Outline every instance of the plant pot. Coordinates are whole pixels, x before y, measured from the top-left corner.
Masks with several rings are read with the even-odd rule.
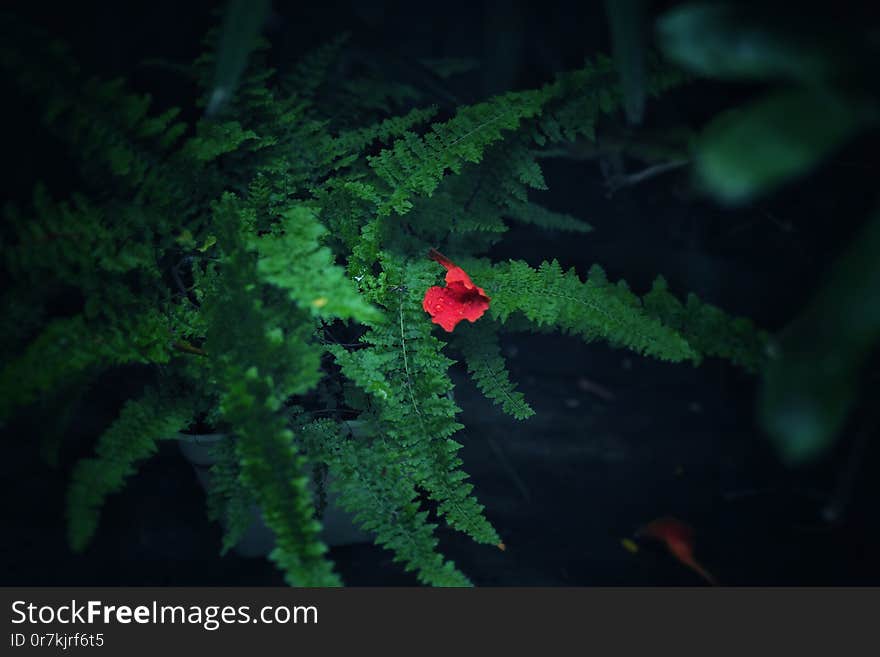
[[[337,505],[337,495],[332,491],[326,489],[326,503],[321,520],[322,525],[321,540],[330,547],[372,542],[372,536],[358,527],[354,522],[353,515],[347,512]],[[210,468],[215,462],[212,452],[213,446],[228,438],[228,434],[216,433],[212,434],[178,434],[178,444],[183,455],[191,464],[203,488],[207,491],[211,478]],[[240,540],[233,546],[233,552],[242,557],[266,557],[274,547],[275,539],[274,533],[265,523],[259,508],[255,504],[251,510],[252,522]],[[360,421],[349,421],[349,426],[355,435],[360,429]],[[328,474],[326,483],[328,489],[333,477]],[[310,489],[314,485],[310,482]]]

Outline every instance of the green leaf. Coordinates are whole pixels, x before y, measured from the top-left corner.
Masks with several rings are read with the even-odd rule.
[[[645,82],[646,78],[645,31],[645,4],[643,0],[606,0],[605,7],[611,31],[614,58],[620,79],[624,98],[624,105],[628,121],[632,124],[638,124],[642,121],[646,96]]]
[[[781,91],[745,107],[727,112],[714,120],[703,133],[696,144],[696,167],[698,175],[711,193],[721,200],[732,203],[746,201],[812,169],[817,163],[857,131],[862,123],[857,108],[844,100],[827,94],[802,90]]]
[[[761,422],[785,462],[795,465],[811,461],[826,453],[838,435],[856,402],[859,377],[864,361],[880,339],[880,238],[880,214],[876,214],[838,262],[830,276],[805,311],[778,336],[771,360],[764,374],[759,406]]]
[[[792,29],[790,21],[776,20],[752,13],[747,9],[733,4],[693,4],[677,7],[663,15],[657,23],[659,41],[665,54],[678,64],[698,74],[725,79],[763,79],[788,78],[803,81],[816,81],[828,78],[837,70],[835,58],[827,44],[819,40],[818,36]]]
[[[246,67],[249,56],[256,46],[260,30],[270,7],[269,0],[229,0],[226,10],[217,52],[213,87],[210,94],[206,111],[209,116],[217,113],[234,93],[238,85],[240,78]]]

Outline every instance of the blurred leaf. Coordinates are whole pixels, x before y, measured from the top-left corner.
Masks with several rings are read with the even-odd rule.
[[[731,202],[745,201],[811,169],[817,162],[856,132],[861,123],[857,107],[833,95],[805,90],[785,90],[743,107],[729,111],[712,121],[696,143],[696,170],[709,191],[721,200]]]
[[[834,442],[856,401],[861,364],[880,339],[880,215],[878,212],[838,260],[829,278],[806,309],[778,338],[765,373],[760,395],[759,409],[760,421],[777,447],[783,460],[794,466],[820,457]]]
[[[234,93],[247,64],[248,57],[257,44],[257,39],[270,7],[270,0],[229,0],[225,13],[221,34],[219,39],[213,88],[209,97],[206,113],[210,116],[216,114]]]
[[[657,25],[661,47],[668,57],[693,72],[711,77],[731,79],[762,79],[787,78],[805,81],[819,81],[833,76],[839,63],[831,41],[811,29],[811,33],[801,32],[794,28],[790,18],[758,15],[741,6],[723,3],[719,4],[691,4],[675,8],[662,16]]]
[[[643,117],[645,98],[646,65],[645,60],[646,24],[644,0],[605,0],[605,8],[611,31],[614,60],[619,74],[624,95],[624,105],[628,121],[632,124],[640,124]]]

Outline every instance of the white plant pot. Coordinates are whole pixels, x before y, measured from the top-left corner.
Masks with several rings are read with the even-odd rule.
[[[322,525],[321,540],[330,547],[372,542],[372,536],[358,527],[354,522],[353,515],[345,511],[337,505],[337,494],[326,489],[326,504],[321,521]],[[178,444],[184,456],[191,464],[202,486],[207,491],[210,481],[210,468],[215,462],[212,452],[213,446],[228,438],[228,434],[217,433],[213,434],[178,434]],[[259,508],[255,504],[252,509],[252,522],[238,543],[232,549],[240,557],[266,557],[275,546],[275,537],[273,532],[265,523]],[[360,421],[348,421],[353,434],[360,429]],[[327,484],[333,479],[328,475]]]

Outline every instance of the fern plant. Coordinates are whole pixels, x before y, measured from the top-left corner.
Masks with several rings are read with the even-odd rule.
[[[607,278],[598,265],[584,275],[550,260],[533,269],[523,261],[492,262],[483,255],[515,221],[548,230],[589,232],[588,223],[537,205],[529,192],[547,188],[538,160],[542,150],[578,138],[592,138],[600,115],[618,112],[622,100],[610,59],[599,57],[537,89],[511,92],[448,112],[427,105],[388,115],[402,97],[352,93],[359,85],[326,74],[347,43],[338,38],[284,71],[266,66],[267,43],[254,36],[247,68],[222,105],[212,93],[218,30],[208,33],[206,52],[189,70],[212,111],[192,123],[176,108],[152,111],[150,97],[131,92],[123,82],[86,78],[65,49],[41,32],[7,17],[2,20],[2,66],[41,107],[44,126],[68,145],[81,173],[83,192],[64,200],[38,185],[30,207],[7,207],[3,239],[4,364],[0,376],[0,420],[5,421],[45,396],[88,385],[109,368],[136,363],[152,368],[154,384],[127,404],[95,444],[94,455],[73,467],[67,500],[70,546],[82,551],[94,535],[102,505],[156,449],[157,443],[198,424],[221,428],[233,438],[217,455],[208,512],[225,527],[224,550],[240,537],[244,511],[256,502],[277,540],[272,558],[291,585],[324,586],[341,584],[327,555],[309,477],[326,468],[343,507],[424,584],[462,586],[470,580],[437,550],[437,521],[490,546],[505,547],[461,466],[460,421],[449,370],[459,358],[486,398],[520,421],[535,413],[509,376],[498,341],[503,331],[557,331],[668,361],[698,363],[706,355],[726,358],[749,369],[758,366],[764,335],[751,325],[691,296],[682,304],[660,278],[644,298]],[[447,331],[433,322],[423,305],[427,289],[440,284],[443,268],[426,256],[432,247],[446,252],[487,299],[488,311]],[[649,87],[655,96],[679,82],[678,75],[656,66]],[[80,300],[75,310],[63,315],[51,310],[59,295]],[[354,436],[344,419],[357,415],[364,429]]]

